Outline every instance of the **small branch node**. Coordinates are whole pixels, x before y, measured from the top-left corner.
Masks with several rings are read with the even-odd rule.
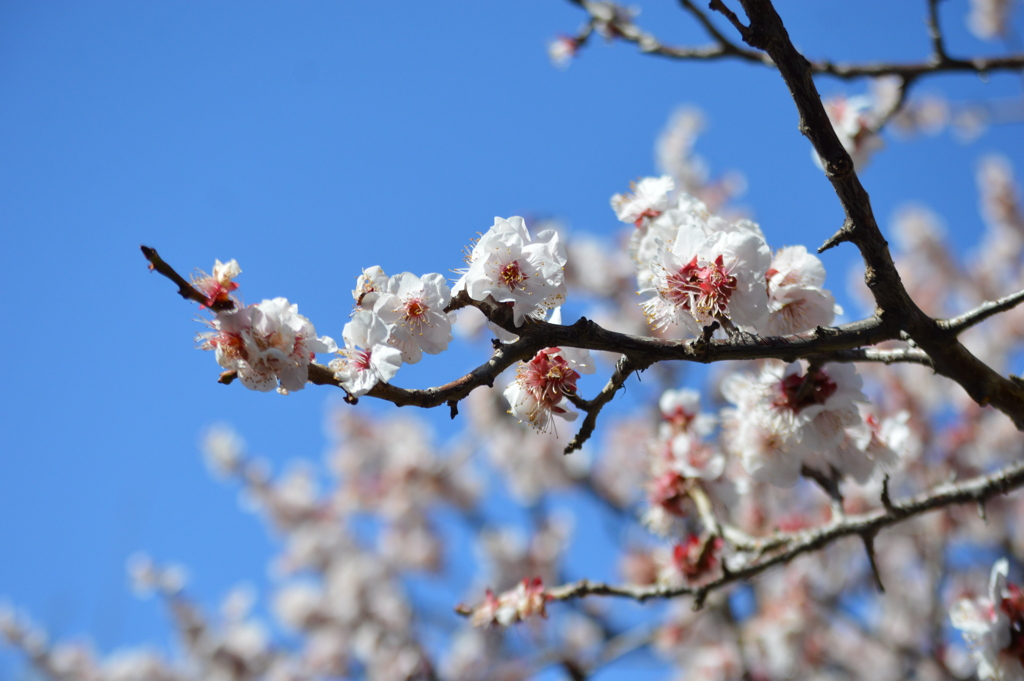
[[[881,494],[881,502],[887,513],[891,513],[894,509],[891,499],[889,485],[890,477],[887,473],[883,478]]]
[[[840,244],[851,240],[854,232],[854,227],[852,221],[846,220],[841,228],[830,237],[817,249],[818,253],[822,253]]]
[[[700,611],[704,605],[709,592],[708,592],[707,588],[702,587],[697,590],[694,595],[694,602],[692,608],[693,612]]]
[[[874,545],[875,531],[869,531],[861,534],[862,539],[873,575],[878,589],[880,593],[885,593],[885,588],[880,575],[875,556]]]

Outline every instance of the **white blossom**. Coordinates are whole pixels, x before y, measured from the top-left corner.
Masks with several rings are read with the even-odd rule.
[[[972,33],[979,38],[986,40],[990,40],[1004,36],[1010,28],[1009,19],[1015,0],[970,0],[970,12],[967,18],[967,24]]]
[[[446,350],[452,338],[450,316],[443,311],[451,299],[451,291],[441,274],[426,274],[422,278],[406,272],[389,278],[386,291],[378,293],[372,310],[388,327],[390,334],[388,342],[402,352],[402,362],[413,364],[420,360],[423,352],[436,355]]]
[[[768,305],[769,315],[762,331],[767,335],[788,335],[812,330],[817,327],[831,325],[838,310],[833,295],[822,288],[825,277],[825,270],[820,260],[801,246],[781,248],[774,256],[767,272]]]
[[[485,301],[489,296],[499,303],[512,304],[515,326],[520,326],[528,315],[556,307],[564,301],[566,293],[563,269],[566,263],[565,250],[555,230],[544,230],[531,239],[523,219],[517,216],[506,219],[496,217],[494,225],[477,242],[468,257],[469,267],[454,288],[454,294],[465,289],[472,300]]]
[[[675,183],[672,177],[665,175],[658,178],[649,177],[631,185],[632,194],[614,194],[611,199],[611,205],[618,219],[623,222],[633,224],[639,228],[652,219],[656,218],[671,207],[670,200],[671,195],[675,188]]]
[[[361,310],[356,312],[351,321],[346,324],[343,331],[345,346],[337,351],[341,358],[330,361],[329,368],[333,370],[335,378],[341,383],[343,388],[353,396],[358,397],[367,393],[379,382],[389,382],[397,372],[401,365],[401,351],[387,344],[389,336],[387,327],[378,316],[367,310]]]
[[[215,350],[218,363],[225,369],[236,371],[239,379],[247,388],[265,392],[279,386],[286,391],[303,390],[308,379],[308,365],[317,353],[333,352],[338,348],[330,337],[317,337],[315,329],[309,319],[297,313],[297,305],[291,304],[284,298],[274,298],[245,308],[220,312],[209,324],[215,331],[199,334],[202,349]]]
[[[574,421],[578,415],[571,407],[568,396],[576,394],[576,382],[580,375],[563,356],[560,348],[545,348],[528,362],[521,362],[518,367],[516,379],[505,388],[504,395],[510,405],[512,414],[544,433],[552,424],[552,417],[556,415],[567,421]]]
[[[777,362],[766,363],[757,379],[739,373],[731,375],[722,383],[722,393],[735,407],[723,411],[727,445],[741,458],[745,468],[755,479],[781,486],[794,484],[803,465],[826,473],[830,464],[849,474],[861,472],[837,454],[837,450],[847,436],[847,428],[864,427],[857,404],[867,400],[861,391],[862,381],[851,364],[827,364],[806,375],[800,361],[785,366]]]
[[[733,224],[708,214],[703,204],[689,197],[684,208],[670,211],[653,223],[652,229],[662,230],[658,220],[669,222],[676,231],[669,243],[658,236],[653,239],[654,253],[650,265],[650,284],[639,292],[655,295],[642,304],[652,328],[663,330],[679,323],[691,335],[699,335],[703,328],[716,321],[752,330],[759,329],[768,314],[765,278],[771,259],[770,251],[756,225],[745,221]],[[645,256],[644,249],[638,249],[641,259]]]
[[[840,141],[853,160],[854,168],[859,171],[865,168],[873,155],[885,145],[877,131],[880,120],[880,114],[875,100],[868,96],[859,96],[851,97],[839,96],[825,101],[824,105],[829,118]],[[818,165],[822,166],[821,159],[812,150],[812,157]]]
[[[387,289],[389,279],[380,266],[373,266],[363,270],[357,279],[356,288],[351,292],[357,308],[372,310],[379,295]]]

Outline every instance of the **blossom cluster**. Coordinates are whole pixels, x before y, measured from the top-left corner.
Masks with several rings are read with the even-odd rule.
[[[684,192],[675,192],[675,180],[669,175],[637,181],[631,193],[612,196],[612,206],[620,220],[637,227],[630,241],[630,252],[636,264],[639,292],[649,296],[642,306],[652,328],[664,333],[679,325],[691,336],[700,335],[704,328],[716,322],[730,331],[740,330],[768,335],[784,335],[800,333],[831,324],[836,308],[834,297],[823,286],[825,274],[821,261],[801,246],[784,248],[772,253],[759,226],[746,219],[730,221],[710,212],[705,203]]]

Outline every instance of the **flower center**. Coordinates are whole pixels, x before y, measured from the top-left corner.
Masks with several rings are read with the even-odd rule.
[[[371,365],[371,352],[368,350],[359,350],[350,355],[350,361],[355,368],[360,371],[365,371],[370,369]]]
[[[838,386],[821,370],[803,377],[795,374],[786,377],[781,381],[782,393],[775,401],[776,406],[785,407],[797,412],[813,404],[824,404],[829,397],[836,392]]]
[[[1018,659],[1024,661],[1024,592],[1016,585],[1011,583],[1006,585],[1006,594],[1001,600],[999,607],[1010,621],[1011,636],[1010,645],[1004,649]]]
[[[423,319],[429,308],[420,298],[413,298],[405,301],[405,318],[410,321],[421,322]]]
[[[576,382],[580,374],[571,368],[567,361],[558,355],[560,348],[548,348],[541,351],[529,362],[520,366],[517,378],[526,389],[530,391],[536,400],[549,408],[555,408],[564,395],[576,393]]]
[[[675,427],[682,431],[688,430],[690,424],[697,415],[688,412],[681,406],[676,406],[674,411],[663,415],[663,419]]]
[[[511,290],[521,289],[525,288],[524,282],[528,278],[522,270],[518,261],[514,261],[501,267],[499,274],[499,281]]]
[[[234,359],[247,359],[247,354],[244,341],[240,334],[226,332],[222,332],[209,339],[209,345],[215,348],[219,348],[225,356]]]
[[[666,289],[662,296],[677,307],[689,311],[697,318],[709,318],[728,317],[728,301],[737,287],[737,278],[726,273],[722,254],[712,263],[700,265],[696,256],[677,272],[669,274],[666,279]]]

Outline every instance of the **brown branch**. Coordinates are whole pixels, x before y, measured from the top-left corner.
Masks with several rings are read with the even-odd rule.
[[[995,315],[1011,309],[1024,302],[1024,289],[994,301],[988,301],[969,311],[954,318],[938,321],[938,326],[948,332],[957,335]]]
[[[624,355],[616,363],[615,371],[599,394],[590,400],[573,400],[574,405],[587,413],[577,434],[569,444],[565,447],[564,454],[569,454],[581,448],[594,432],[598,416],[601,410],[623,386],[626,380],[636,371],[641,371],[647,367],[638,365]]]
[[[939,64],[945,63],[949,58],[945,50],[944,39],[939,20],[939,15],[938,6],[941,0],[928,0],[928,16],[927,23],[929,36],[932,46],[932,62]]]
[[[713,40],[720,45],[722,50],[738,56],[746,56],[747,50],[729,40],[725,35],[721,33],[705,13],[700,10],[691,0],[680,0],[680,5],[687,11],[691,13]],[[749,52],[750,58],[763,59],[763,56],[753,52]]]
[[[884,593],[885,589],[876,560],[874,541],[876,532],[868,532],[861,535],[861,536],[875,582],[879,592]]]
[[[926,61],[898,63],[888,62],[850,63],[825,60],[808,61],[811,73],[828,75],[845,80],[867,77],[898,76],[907,84],[922,77],[943,73],[965,73],[970,72],[982,74],[1000,71],[1024,71],[1024,55],[1020,54],[998,57],[953,58],[948,56],[943,48],[938,59],[935,53]],[[618,22],[613,24],[617,37],[638,46],[643,52],[677,60],[712,60],[724,58],[734,58],[770,67],[775,65],[771,55],[737,46],[723,37],[719,39],[720,32],[704,17],[689,8],[687,0],[680,0],[683,7],[692,13],[716,42],[716,46],[704,48],[687,48],[666,46],[653,35],[638,28],[635,24]],[[712,0],[710,7],[726,16],[742,36],[747,27],[719,0]],[[580,0],[569,1],[589,12],[588,4]],[[583,46],[583,42],[577,36],[577,44]]]
[[[815,356],[807,359],[823,363],[828,362],[876,362],[888,365],[896,363],[914,363],[933,368],[933,364],[930,357],[923,351],[918,348],[908,348],[887,349],[861,348],[834,352],[826,355]]]
[[[435,407],[446,403],[452,407],[476,388],[484,386],[492,387],[498,375],[518,361],[526,361],[545,347],[567,347],[614,352],[628,357],[629,364],[613,375],[612,382],[624,381],[632,371],[641,370],[657,362],[675,360],[705,363],[728,360],[778,358],[786,361],[849,350],[896,338],[898,333],[875,317],[836,327],[819,327],[810,333],[791,336],[771,337],[742,336],[724,340],[713,339],[710,332],[690,341],[677,341],[635,336],[607,330],[583,317],[570,327],[529,319],[520,328],[513,325],[511,308],[490,300],[474,301],[463,291],[450,302],[445,311],[461,309],[469,306],[477,307],[490,321],[519,336],[515,342],[497,344],[491,358],[465,375],[441,386],[422,389],[407,389],[379,382],[367,395],[403,406]],[[143,253],[151,263],[151,268],[178,284],[180,294],[187,299],[204,304],[207,299],[158,256],[154,248],[143,247]],[[614,395],[611,382],[592,402],[579,401],[588,414],[584,427],[597,418],[597,413]],[[308,380],[314,384],[341,387],[331,371],[323,365],[310,363]],[[219,380],[229,384],[236,376],[226,371]],[[346,401],[357,401],[349,396]]]
[[[828,472],[820,471],[803,464],[800,469],[800,475],[814,481],[827,495],[830,499],[833,508],[833,512],[839,515],[843,514],[843,508],[844,500],[839,486],[841,474],[834,468],[830,466]]]
[[[171,280],[179,287],[178,293],[184,298],[206,306],[207,296],[203,295],[161,258],[155,249],[142,245],[141,250],[144,256],[150,263],[149,270],[155,271]],[[229,310],[234,308],[234,304],[231,300],[213,301],[209,307],[215,311]]]
[[[730,584],[752,578],[774,566],[787,563],[801,555],[819,550],[842,538],[855,535],[861,537],[875,536],[880,530],[933,510],[970,503],[981,504],[992,498],[1024,486],[1024,463],[1016,463],[990,475],[976,477],[958,484],[947,484],[902,502],[894,502],[887,508],[880,508],[866,513],[845,517],[823,527],[805,531],[780,535],[787,540],[781,543],[785,548],[767,558],[725,572],[717,578],[700,586],[618,585],[582,580],[552,588],[546,591],[550,601],[565,600],[593,595],[621,597],[643,602],[647,600],[692,596],[701,598]],[[771,541],[778,541],[779,537],[772,537]]]
[[[943,329],[917,306],[904,287],[874,216],[868,195],[856,174],[851,157],[840,142],[826,113],[813,79],[814,68],[794,47],[780,17],[769,0],[741,0],[750,24],[742,36],[749,45],[766,51],[776,63],[799,112],[799,129],[812,142],[846,214],[843,230],[825,245],[847,239],[858,247],[865,262],[865,280],[875,299],[879,315],[885,322],[905,331],[932,360],[935,370],[960,384],[976,402],[982,406],[990,404],[1008,415],[1019,429],[1024,429],[1024,387],[1000,375],[974,356],[951,334]]]
[[[563,326],[540,321],[526,324],[517,330],[522,335],[516,341],[498,346],[490,360],[471,372],[443,386],[424,389],[406,389],[380,382],[367,395],[389,401],[399,406],[433,407],[462,399],[477,387],[492,386],[498,375],[516,362],[528,360],[545,347],[568,347],[625,354],[637,370],[661,361],[678,360],[705,363],[729,360],[775,358],[789,361],[851,349],[895,338],[875,317],[834,328],[820,327],[813,332],[796,336],[743,338],[720,340],[699,338],[686,341],[673,341],[637,336],[610,331],[587,319],[582,318],[573,325]],[[315,383],[337,385],[329,371],[310,364],[310,380]]]

